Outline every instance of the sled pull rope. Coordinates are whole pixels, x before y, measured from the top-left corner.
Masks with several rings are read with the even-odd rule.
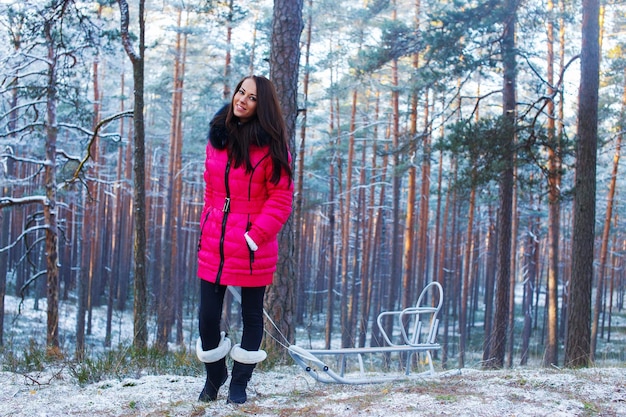
[[[266,329],[264,327],[264,332],[276,342],[284,348],[287,349],[291,344],[286,337],[281,331],[278,327],[274,321],[263,307],[263,312],[268,321],[269,321],[277,332],[282,337],[283,341],[279,340]],[[238,287],[228,286],[227,288],[231,293],[236,301],[241,305],[241,296],[240,291]]]

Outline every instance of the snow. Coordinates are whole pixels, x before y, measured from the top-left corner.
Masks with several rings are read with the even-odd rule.
[[[222,387],[217,400],[211,403],[201,403],[196,400],[203,383],[202,377],[166,375],[147,375],[137,379],[107,380],[81,387],[65,373],[53,374],[48,371],[27,376],[6,372],[0,373],[0,416],[237,416],[241,415],[270,416],[419,416],[442,415],[467,416],[626,416],[626,392],[624,368],[595,368],[579,370],[560,370],[526,369],[491,371],[467,369],[444,372],[433,378],[368,385],[329,385],[312,381],[300,370],[293,367],[285,367],[278,370],[255,372],[248,388],[249,402],[239,406],[226,404],[227,387]]]
[[[626,416],[626,365],[619,363],[577,370],[528,367],[489,371],[471,367],[446,371],[439,369],[435,377],[400,379],[381,384],[355,385],[324,384],[314,381],[295,365],[282,366],[268,370],[260,366],[253,375],[248,388],[249,401],[243,405],[226,404],[228,380],[221,389],[217,400],[208,404],[196,401],[205,379],[200,372],[194,375],[137,375],[133,378],[109,379],[81,386],[66,364],[61,363],[35,372],[0,372],[0,416],[58,417],[65,416],[205,416],[218,417],[252,415],[259,417],[273,416],[416,416],[452,415],[457,416]],[[45,300],[41,300],[39,311],[34,311],[32,299],[23,304],[20,315],[16,315],[19,300],[6,296],[6,306],[9,316],[5,318],[5,342],[25,337],[45,340]],[[60,329],[66,345],[71,346],[72,307],[67,303],[62,305]],[[129,341],[129,330],[122,325],[127,319],[116,318],[114,341]],[[94,334],[90,340],[91,349],[97,349],[99,333],[104,326],[96,311],[93,326]]]

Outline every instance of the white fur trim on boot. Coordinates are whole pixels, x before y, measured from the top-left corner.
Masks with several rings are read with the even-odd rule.
[[[200,336],[197,340],[196,347],[196,353],[199,360],[205,363],[212,363],[217,361],[223,358],[227,355],[231,348],[231,343],[230,338],[226,337],[225,332],[221,331],[221,339],[217,347],[213,349],[205,351],[202,348],[202,342]]]
[[[267,354],[264,350],[250,351],[244,349],[240,347],[240,343],[233,346],[230,352],[231,358],[236,361],[243,364],[255,364],[260,362],[266,359]]]

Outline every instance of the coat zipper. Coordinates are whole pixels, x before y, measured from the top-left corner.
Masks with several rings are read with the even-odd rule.
[[[254,255],[254,251],[248,247],[249,255],[249,266],[250,274],[252,274],[253,270]],[[250,220],[250,214],[248,214],[248,219],[246,228],[246,232],[248,232],[250,229],[252,225],[251,221]]]
[[[220,263],[215,282],[216,286],[216,293],[217,291],[217,287],[220,283],[221,276],[225,259],[224,248],[224,241],[225,237],[227,220],[229,212],[230,206],[230,196],[229,181],[228,181],[231,164],[230,158],[226,164],[225,175],[225,187],[226,195],[223,210],[224,215],[223,216],[222,226],[220,240],[220,245],[219,249],[220,253]]]
[[[252,182],[253,176],[256,169],[262,162],[267,156],[266,155],[254,166],[250,175],[248,185],[248,201],[250,201]],[[253,266],[255,254],[253,250],[248,247],[249,255],[249,266],[250,276],[253,272]],[[248,219],[246,229],[246,233],[250,230],[252,226],[250,219],[250,214],[248,214]]]

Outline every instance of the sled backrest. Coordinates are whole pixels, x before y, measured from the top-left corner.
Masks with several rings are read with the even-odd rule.
[[[416,305],[399,311],[390,311],[380,313],[377,319],[377,324],[386,343],[391,346],[400,346],[404,345],[415,346],[430,344],[436,344],[436,339],[439,321],[438,316],[443,304],[443,287],[437,282],[433,281],[424,287],[418,298]],[[393,328],[399,327],[401,338],[399,343],[393,343],[393,335],[389,335],[385,330],[383,324],[384,319],[390,315],[394,321]]]

